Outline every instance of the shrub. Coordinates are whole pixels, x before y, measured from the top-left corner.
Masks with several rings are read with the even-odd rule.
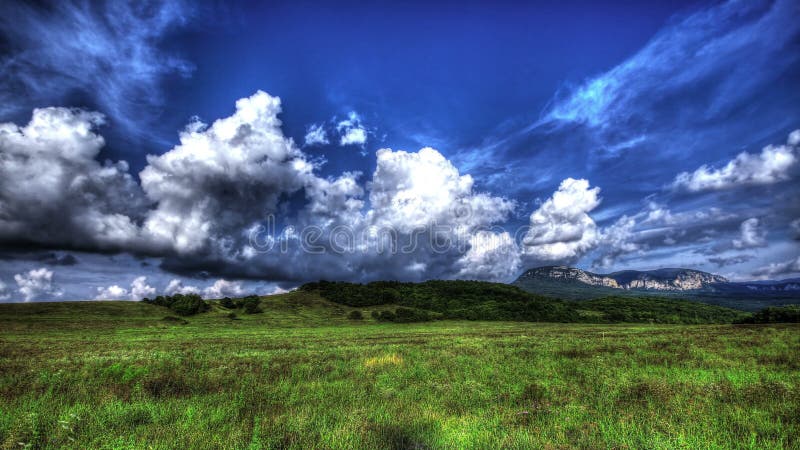
[[[220,305],[225,308],[228,309],[233,309],[237,308],[233,300],[229,297],[224,297],[224,298],[220,300]]]
[[[380,321],[389,321],[393,322],[394,321],[396,317],[394,313],[392,311],[388,310],[384,310],[377,314],[379,316],[376,318]]]
[[[371,317],[376,320],[379,320],[380,318],[380,314],[378,311],[374,310],[372,311],[371,312]]]
[[[154,299],[143,299],[148,303],[166,307],[180,315],[187,316],[197,314],[197,313],[207,311],[209,307],[198,294],[176,294],[172,296],[158,296]]]
[[[226,317],[232,320],[239,320],[236,314],[232,312],[228,314],[227,315]]]
[[[777,307],[767,307],[753,314],[752,316],[739,321],[737,323],[796,323],[800,322],[800,305],[787,305],[789,306]]]
[[[237,302],[239,307],[243,308],[246,314],[256,314],[264,311],[260,308],[260,297],[253,295],[249,296],[241,299]]]
[[[351,320],[363,320],[363,315],[361,311],[359,310],[354,310],[349,313],[348,318]]]
[[[194,294],[182,295],[178,294],[177,297],[170,307],[174,311],[179,315],[188,316],[196,314],[207,310],[208,306],[199,295]]]
[[[398,307],[394,313],[395,316],[394,321],[400,323],[407,323],[416,322],[427,321],[431,320],[431,316],[427,312],[410,308]]]

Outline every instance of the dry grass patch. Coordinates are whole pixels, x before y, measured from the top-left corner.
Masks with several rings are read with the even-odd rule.
[[[402,357],[395,353],[390,353],[366,359],[364,363],[364,367],[368,369],[382,368],[392,366],[398,366],[402,365],[404,361]]]

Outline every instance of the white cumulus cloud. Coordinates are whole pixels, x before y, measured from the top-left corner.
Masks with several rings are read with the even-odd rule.
[[[222,251],[241,239],[241,232],[275,211],[280,197],[298,190],[312,177],[312,166],[291,140],[283,135],[278,114],[281,110],[280,99],[260,91],[250,97],[237,100],[235,115],[215,121],[208,129],[201,123],[191,124],[180,136],[180,145],[160,156],[148,156],[148,165],[140,174],[143,190],[157,206],[148,213],[144,226],[144,235],[156,245],[170,247],[181,255],[203,250]]]
[[[74,246],[92,245],[102,249],[118,249],[127,246],[136,238],[137,228],[131,217],[138,217],[146,207],[138,185],[128,173],[128,165],[123,161],[101,165],[95,160],[105,140],[93,131],[103,120],[102,115],[75,109],[61,108],[44,108],[34,110],[30,122],[23,128],[11,123],[0,124],[0,240],[24,239],[43,244],[56,244]]]
[[[732,242],[734,248],[739,249],[762,247],[766,245],[766,231],[763,227],[758,218],[749,218],[741,223],[740,228],[740,236],[734,239]]]
[[[96,289],[98,293],[94,300],[120,300],[127,299],[129,295],[128,290],[117,285],[113,285],[106,287],[100,287]]]
[[[144,298],[154,297],[156,293],[156,289],[148,285],[147,284],[147,280],[145,276],[138,277],[132,282],[131,287],[130,295],[132,300],[140,300]]]
[[[340,146],[352,145],[363,146],[367,140],[367,130],[363,125],[360,116],[354,111],[349,113],[348,118],[337,123],[337,130],[340,134]]]
[[[598,238],[596,223],[588,214],[600,204],[599,187],[590,188],[588,180],[567,178],[563,180],[556,192],[531,214],[529,228],[522,242],[522,251],[524,256],[539,261],[567,261],[580,257],[596,245]]]
[[[458,274],[459,278],[477,279],[499,281],[509,280],[518,274],[521,264],[519,248],[511,235],[507,232],[495,232],[487,230],[481,230],[469,237],[469,250],[459,259],[458,264],[461,268]]]
[[[790,179],[791,171],[798,162],[797,149],[797,141],[800,130],[796,130],[790,134],[786,145],[765,146],[759,154],[743,152],[738,155],[721,168],[714,168],[704,165],[691,173],[687,172],[679,173],[672,185],[674,189],[695,192],[722,190],[742,186],[773,184]]]
[[[194,286],[190,286],[184,285],[180,279],[172,279],[168,284],[164,291],[165,295],[169,296],[177,294],[200,294],[201,290]]]
[[[132,300],[137,301],[146,298],[153,298],[156,294],[156,289],[148,285],[146,276],[139,276],[133,280],[129,290],[118,285],[113,285],[106,287],[101,287],[97,288],[97,292],[96,300]]]
[[[218,279],[210,286],[203,290],[203,294],[205,298],[216,299],[226,297],[241,297],[245,295],[245,292],[240,281],[230,281],[222,279]]]
[[[54,272],[43,267],[38,269],[34,269],[22,274],[16,274],[14,278],[18,286],[18,290],[26,302],[33,300],[47,300],[59,297],[64,293],[54,284],[53,279]]]

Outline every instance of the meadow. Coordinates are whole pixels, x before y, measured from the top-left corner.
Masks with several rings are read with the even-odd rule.
[[[352,307],[329,302],[311,291],[265,297],[260,314],[231,314],[216,303],[207,312],[184,318],[161,306],[128,302],[102,302],[0,305],[0,447],[5,448],[393,448],[398,449],[501,448],[800,448],[800,325],[568,324],[450,320],[406,324],[377,322],[369,314],[375,307]],[[348,319],[353,310],[363,311],[364,320]]]

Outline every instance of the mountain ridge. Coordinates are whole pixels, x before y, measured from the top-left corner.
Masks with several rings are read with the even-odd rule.
[[[543,266],[527,270],[517,280],[528,278],[542,278],[566,280],[573,280],[590,285],[629,290],[660,290],[681,291],[706,289],[717,283],[730,283],[727,279],[719,275],[692,269],[678,268],[667,268],[643,271],[633,270],[618,271],[607,274],[600,274],[568,266]]]
[[[572,300],[589,300],[609,296],[659,296],[690,300],[753,311],[768,306],[776,306],[800,302],[800,283],[793,279],[774,281],[732,282],[722,276],[698,270],[682,268],[665,268],[645,271],[629,270],[600,274],[568,266],[542,266],[527,270],[511,284],[532,293]]]

